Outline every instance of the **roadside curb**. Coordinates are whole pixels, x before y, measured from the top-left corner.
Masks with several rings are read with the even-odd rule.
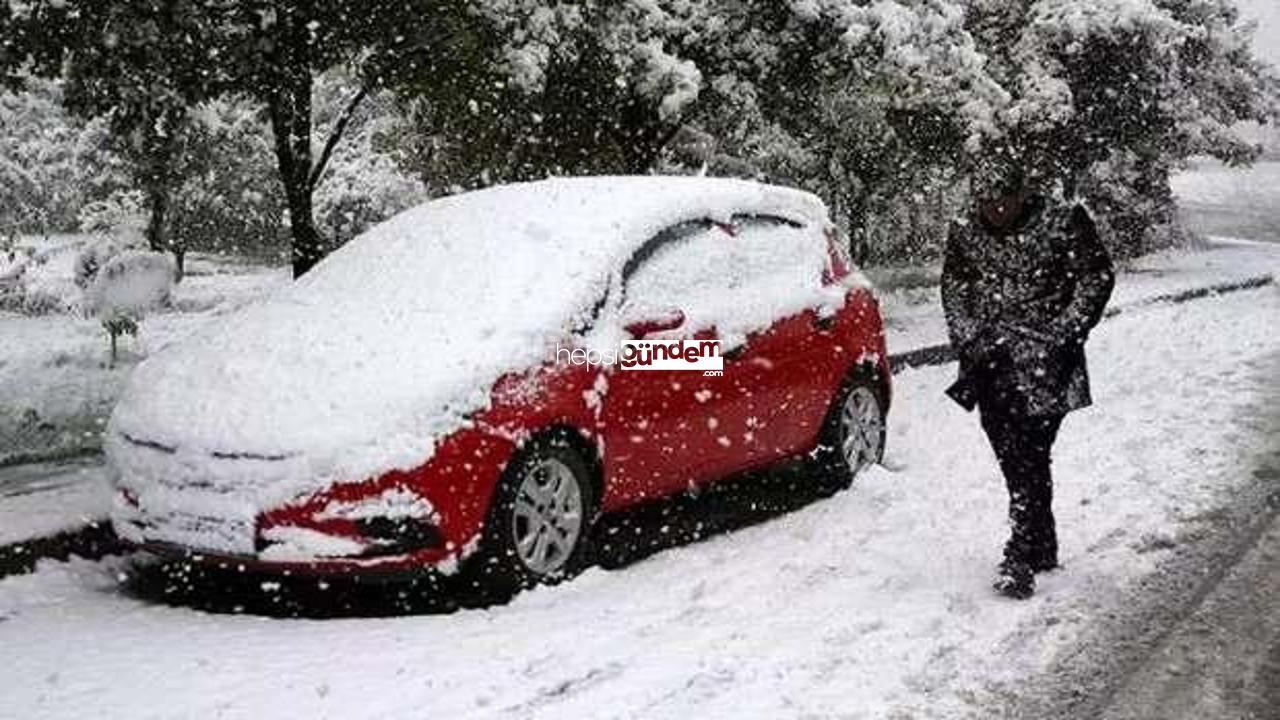
[[[96,521],[82,528],[64,531],[55,535],[0,546],[0,578],[32,571],[39,560],[44,558],[64,560],[73,555],[89,559],[95,559],[120,551],[123,547],[107,521]],[[1178,304],[1198,299],[1269,286],[1275,283],[1275,277],[1270,274],[1146,298],[1124,306],[1109,308],[1104,314],[1104,320],[1138,309],[1160,304]],[[905,369],[942,365],[955,360],[955,354],[949,344],[941,344],[890,355],[890,367],[895,374]]]
[[[0,546],[0,578],[31,572],[40,559],[65,560],[74,555],[90,559],[96,559],[120,550],[121,546],[109,522],[104,520],[93,522],[82,528],[64,531],[58,534],[7,545]]]
[[[21,452],[8,455],[0,460],[0,469],[15,466],[46,462],[55,462],[99,455],[102,451],[98,445],[80,445],[60,448],[47,451]]]

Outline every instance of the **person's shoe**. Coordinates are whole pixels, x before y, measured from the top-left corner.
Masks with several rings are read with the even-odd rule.
[[[1006,559],[998,567],[996,577],[992,585],[993,589],[1001,595],[1014,599],[1026,599],[1034,595],[1035,583],[1034,573],[1031,566],[1024,562]]]

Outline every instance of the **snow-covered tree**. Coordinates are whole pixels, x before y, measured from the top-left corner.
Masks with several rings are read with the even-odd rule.
[[[182,179],[174,194],[171,216],[171,230],[180,251],[233,252],[256,255],[277,254],[282,246],[282,221],[285,205],[275,168],[271,134],[259,105],[243,96],[225,95],[200,104],[190,110],[190,126],[176,170]]]
[[[836,0],[781,3],[770,0],[657,1],[644,3],[503,1],[451,18],[452,32],[425,76],[401,89],[410,97],[420,132],[414,159],[434,192],[561,173],[678,171],[744,175],[800,185],[825,196],[843,222],[860,227],[958,157],[964,144],[989,134],[994,108],[1005,99],[1003,91],[984,74],[983,62],[965,28],[959,6],[943,0],[890,0],[873,4]]]
[[[212,35],[216,50],[208,60],[218,64],[231,89],[253,96],[265,105],[273,135],[277,167],[288,209],[294,274],[301,275],[321,259],[328,248],[314,223],[314,193],[355,112],[373,91],[396,82],[401,75],[422,66],[436,39],[435,3],[428,0],[316,0],[305,3],[209,3],[207,12],[213,20]],[[323,144],[314,144],[313,96],[318,75],[339,65],[354,68],[355,85],[350,89],[345,108],[331,125]]]
[[[146,237],[153,250],[179,250],[169,230],[173,192],[181,180],[176,170],[190,124],[188,109],[217,92],[217,76],[210,71],[208,38],[210,25],[207,9],[199,0],[124,0],[108,3],[80,0],[38,1],[21,5],[27,49],[37,73],[66,76],[65,106],[83,118],[105,117],[109,124],[112,149],[126,159],[134,185],[146,195],[149,216]]]
[[[1001,0],[968,0],[967,26],[988,58],[989,73],[1009,92],[1010,101],[997,111],[995,129],[974,158],[979,173],[1007,173],[1011,166],[1064,184],[1069,193],[1078,187],[1098,197],[1100,206],[1134,213],[1133,200],[1142,197],[1149,211],[1114,223],[1120,249],[1138,250],[1150,246],[1145,229],[1165,224],[1173,216],[1167,178],[1171,168],[1193,154],[1212,155],[1233,164],[1251,161],[1259,150],[1236,133],[1241,121],[1270,122],[1277,118],[1278,83],[1274,71],[1253,55],[1250,26],[1242,22],[1233,0],[1038,0],[1012,3]]]
[[[318,226],[333,247],[339,246],[372,225],[427,199],[427,188],[419,177],[405,169],[412,141],[407,137],[414,129],[393,94],[385,90],[374,91],[350,118],[344,141],[336,147],[315,191],[315,213]],[[322,76],[317,84],[315,110],[317,127],[330,127],[341,119],[346,103],[345,89],[351,86],[351,77],[340,68]]]
[[[58,82],[28,79],[26,90],[0,93],[0,136],[5,139],[0,145],[0,236],[10,236],[20,232],[43,232],[67,230],[74,227],[83,192],[76,151],[79,129],[75,121],[63,112],[61,104],[62,87]]]

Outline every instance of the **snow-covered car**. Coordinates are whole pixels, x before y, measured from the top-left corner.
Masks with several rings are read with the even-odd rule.
[[[820,199],[796,190],[737,180],[661,177],[557,179],[505,186],[435,200],[397,216],[349,242],[284,291],[157,354],[137,368],[108,425],[106,447],[117,488],[112,520],[120,538],[152,551],[209,562],[314,573],[467,570],[495,583],[516,586],[561,578],[579,566],[595,517],[791,457],[814,463],[814,482],[845,483],[883,452],[890,377],[878,307],[865,280],[854,269]],[[721,371],[633,369],[609,359],[624,343],[719,341]]]

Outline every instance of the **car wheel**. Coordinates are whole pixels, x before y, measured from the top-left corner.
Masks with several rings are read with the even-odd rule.
[[[595,497],[591,465],[577,448],[561,434],[549,434],[532,439],[517,451],[500,478],[488,513],[479,551],[470,566],[481,585],[493,590],[513,591],[539,584],[558,582],[577,573],[582,568],[592,519],[595,513]]]
[[[844,383],[834,398],[826,418],[814,456],[815,470],[821,480],[836,491],[850,486],[856,475],[867,467],[882,461],[886,440],[886,405],[883,384],[873,375],[860,372]]]

